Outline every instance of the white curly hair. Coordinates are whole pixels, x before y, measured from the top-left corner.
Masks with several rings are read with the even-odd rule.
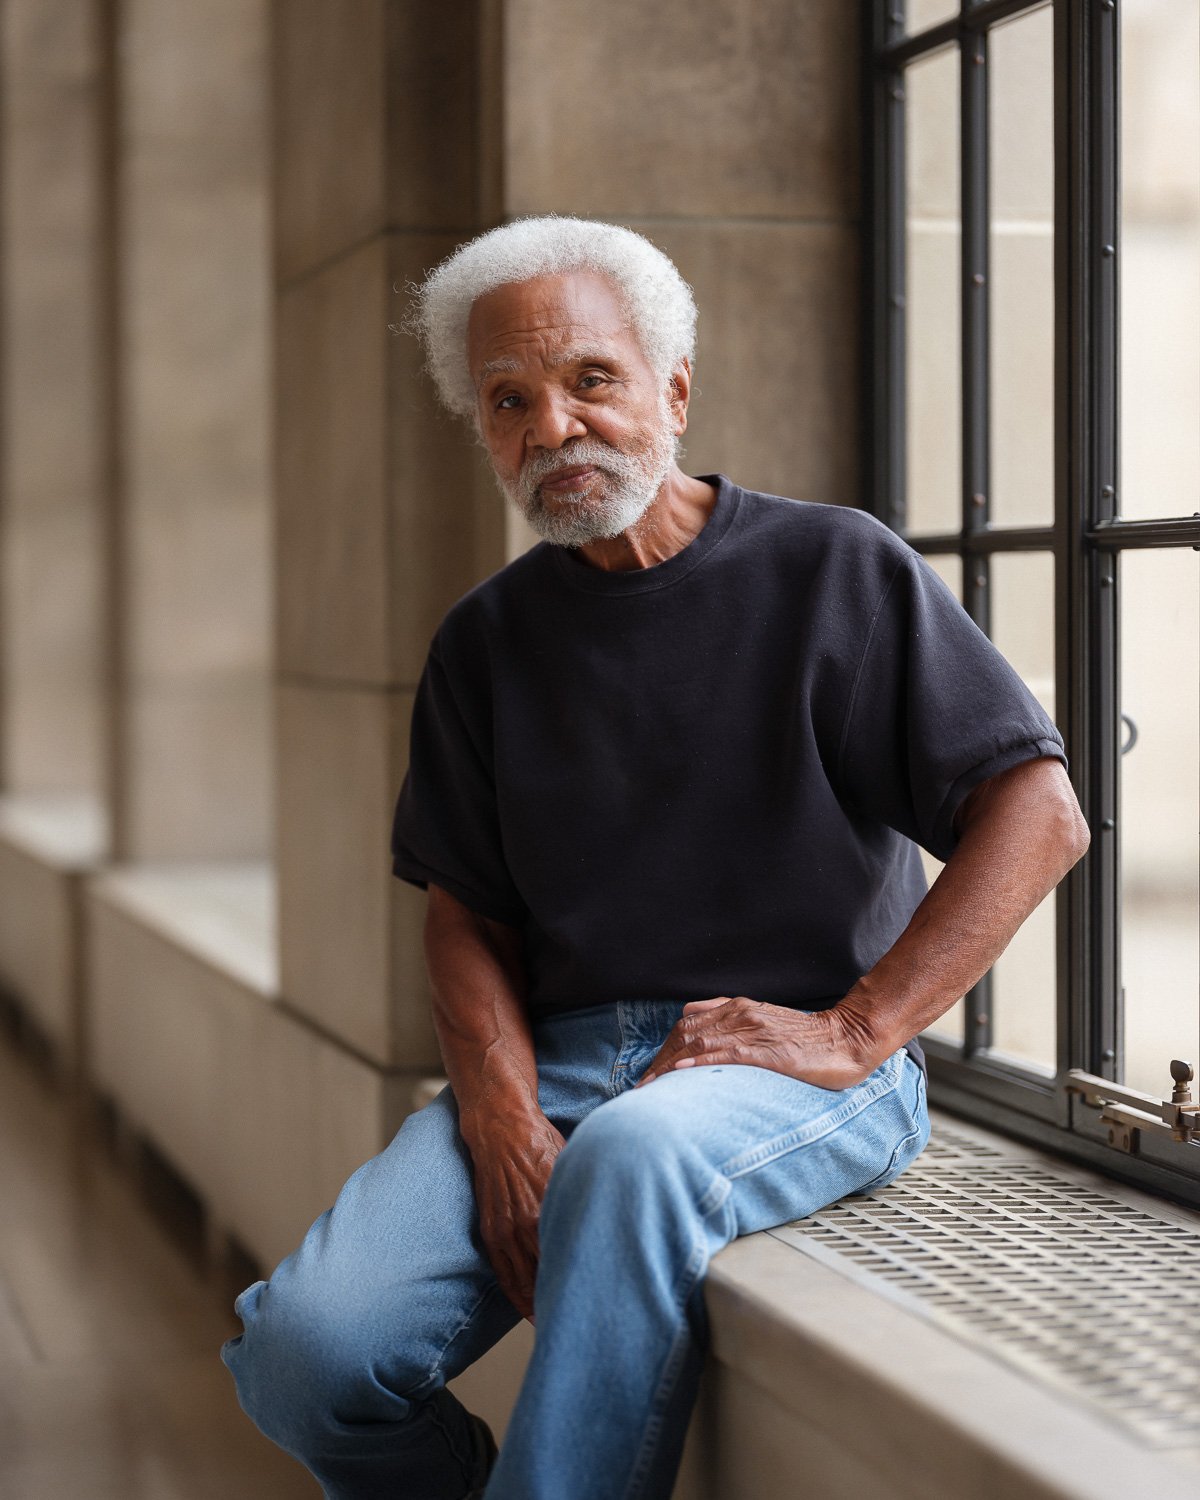
[[[690,287],[669,258],[642,235],[622,226],[570,217],[552,215],[521,218],[487,232],[463,244],[410,289],[415,299],[403,325],[420,339],[425,351],[427,366],[443,403],[458,416],[475,419],[476,393],[467,362],[467,328],[471,306],[482,295],[499,286],[543,275],[588,270],[607,275],[617,290],[645,356],[664,382],[682,358],[694,359],[696,304]]]

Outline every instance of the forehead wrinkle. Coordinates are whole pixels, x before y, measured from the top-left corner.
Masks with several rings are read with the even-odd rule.
[[[611,362],[619,358],[611,349],[600,343],[590,343],[569,347],[559,352],[547,354],[540,362],[546,369],[557,370],[567,366]],[[482,365],[476,383],[477,390],[493,375],[518,375],[523,367],[521,361],[511,357],[488,360]]]

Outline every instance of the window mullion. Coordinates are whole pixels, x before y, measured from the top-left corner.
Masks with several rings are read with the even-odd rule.
[[[989,356],[989,190],[987,33],[964,31],[960,40],[960,80],[961,160],[960,175],[961,261],[961,358],[962,422],[961,525],[964,538],[987,527],[990,489]],[[963,549],[963,606],[985,634],[991,635],[990,560],[985,554],[972,555]],[[986,974],[965,998],[964,1052],[967,1057],[993,1044],[992,976]]]

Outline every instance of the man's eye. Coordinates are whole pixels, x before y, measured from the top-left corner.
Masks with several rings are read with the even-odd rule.
[[[604,383],[604,377],[597,374],[589,374],[582,377],[578,383],[580,387],[587,389],[591,389]]]
[[[513,392],[501,398],[496,404],[496,410],[516,410],[515,405],[510,405],[507,403],[518,403],[520,398]]]

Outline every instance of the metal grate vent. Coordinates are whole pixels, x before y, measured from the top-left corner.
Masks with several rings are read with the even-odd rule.
[[[938,1122],[925,1153],[892,1184],[871,1194],[852,1196],[772,1233],[1061,1391],[1099,1408],[1106,1419],[1118,1419],[1149,1447],[1174,1448],[1200,1445],[1200,1230],[1154,1215],[1023,1155],[996,1150]]]

